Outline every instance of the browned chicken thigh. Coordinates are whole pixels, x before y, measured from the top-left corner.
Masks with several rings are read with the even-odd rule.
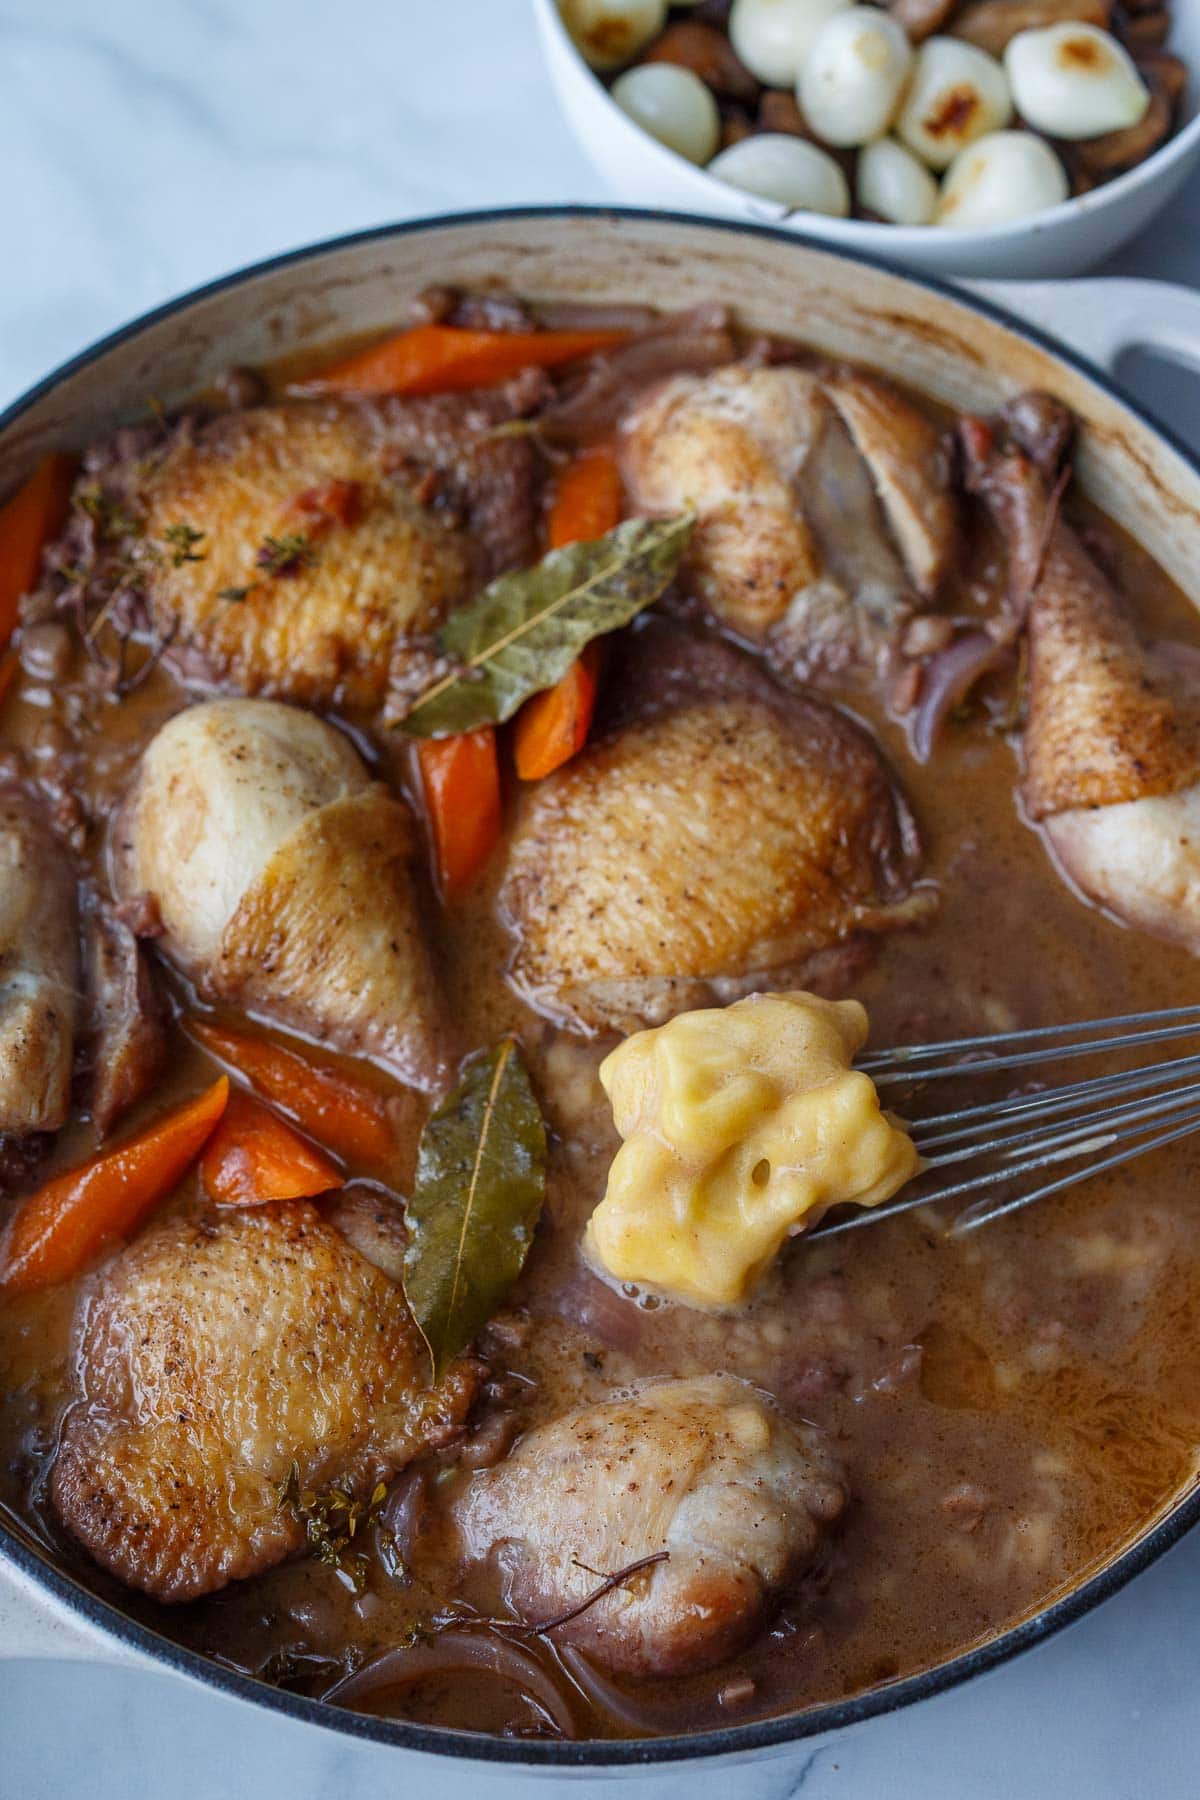
[[[60,1128],[69,1111],[79,980],[75,879],[64,850],[23,797],[7,796],[0,804],[0,1137],[16,1138]]]
[[[603,1575],[666,1551],[666,1556],[557,1629],[557,1638],[580,1645],[611,1669],[665,1676],[709,1667],[735,1653],[759,1628],[769,1604],[802,1572],[846,1502],[839,1471],[814,1429],[789,1423],[752,1387],[728,1375],[645,1385],[532,1430],[503,1464],[472,1479],[456,1502],[455,1514],[466,1552],[475,1559],[495,1558],[505,1576],[508,1597],[526,1619],[543,1621],[583,1601]]]
[[[859,371],[837,369],[821,374],[793,366],[734,364],[707,375],[678,375],[649,391],[628,413],[622,431],[623,467],[633,509],[655,514],[694,508],[699,522],[684,571],[711,616],[747,637],[766,641],[777,656],[811,672],[876,661],[911,612],[934,598],[950,565],[958,537],[949,459],[931,422],[893,388]]]
[[[453,396],[411,401],[300,400],[181,422],[157,450],[89,472],[79,486],[119,561],[117,581],[144,589],[151,627],[172,665],[190,681],[305,701],[371,706],[430,660],[422,642],[482,581],[531,554],[533,521],[532,456],[526,441],[491,436],[491,426],[515,415],[522,395],[511,389],[468,399]]]
[[[269,700],[219,700],[191,707],[172,718],[149,744],[118,822],[113,855],[114,883],[124,900],[152,896],[165,930],[158,945],[210,999],[230,1002],[345,1051],[373,1059],[415,1086],[437,1089],[452,1063],[442,1000],[418,913],[413,866],[421,851],[415,821],[405,804],[370,776],[347,736],[313,714]]]
[[[749,987],[786,967],[797,975],[805,959],[863,933],[894,929],[925,915],[933,895],[912,887],[918,858],[911,815],[875,748],[860,730],[832,707],[785,692],[739,653],[658,624],[633,636],[611,678],[622,712],[579,757],[523,794],[510,845],[500,904],[517,943],[510,972],[519,991],[550,1013],[585,1026],[627,1029],[727,994],[720,983],[743,978]]]
[[[426,1449],[450,1440],[462,1425],[477,1379],[476,1364],[459,1362],[432,1391],[426,1388],[427,1356],[400,1289],[304,1201],[190,1217],[175,1215],[151,1226],[104,1270],[79,1307],[75,1349],[78,1395],[66,1419],[52,1482],[53,1502],[66,1525],[98,1561],[125,1582],[167,1602],[192,1599],[272,1566],[304,1543],[304,1526],[279,1498],[294,1463],[301,1488],[318,1490],[333,1483],[359,1498]]]
[[[1014,607],[1026,609],[1029,656],[1029,710],[1024,736],[1023,798],[1030,818],[1040,826],[1065,872],[1086,893],[1132,924],[1200,950],[1200,678],[1193,653],[1145,641],[1121,596],[1056,508],[1051,489],[1053,450],[1062,438],[1031,438],[1031,425],[1052,426],[1053,412],[1044,405],[1039,416],[1027,402],[1025,415],[1013,414],[1011,433],[970,420],[964,428],[969,482],[983,497],[1009,544]]]

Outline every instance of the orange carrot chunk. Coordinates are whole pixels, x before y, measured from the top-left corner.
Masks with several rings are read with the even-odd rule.
[[[313,1197],[343,1186],[343,1177],[334,1164],[272,1110],[244,1093],[233,1092],[221,1120],[205,1148],[201,1164],[202,1179],[209,1197],[220,1206],[252,1206],[269,1202]]]
[[[601,661],[601,646],[595,642],[588,645],[566,675],[552,688],[530,698],[521,709],[515,728],[514,755],[518,777],[526,781],[541,779],[572,758],[586,742],[595,707]]]
[[[215,1057],[240,1073],[259,1093],[279,1107],[315,1139],[350,1162],[379,1167],[396,1155],[396,1135],[383,1097],[334,1070],[313,1062],[299,1053],[259,1035],[191,1017],[185,1025],[190,1035]]]
[[[599,644],[593,642],[556,686],[530,698],[521,710],[515,727],[514,752],[517,774],[523,781],[540,779],[572,758],[585,745],[595,708],[602,657]],[[570,463],[557,482],[547,522],[547,535],[551,549],[600,537],[619,524],[622,507],[622,485],[616,459],[607,448],[585,451]]]
[[[501,789],[494,727],[440,739],[422,740],[417,747],[427,813],[432,833],[439,887],[444,899],[455,900],[483,868],[499,840],[501,829]]]
[[[229,1095],[229,1079],[223,1076],[207,1091],[170,1112],[113,1150],[98,1154],[82,1166],[54,1178],[22,1203],[14,1218],[0,1271],[0,1288],[9,1293],[21,1293],[69,1279],[89,1264],[109,1237],[127,1236],[148,1212],[171,1192],[203,1148],[225,1110]]]
[[[20,599],[36,585],[43,547],[60,529],[66,516],[75,469],[74,460],[65,455],[54,452],[44,457],[20,489],[0,509],[0,648],[6,646],[18,622]]]
[[[366,394],[426,394],[457,391],[495,385],[529,367],[554,367],[626,341],[628,332],[608,330],[505,332],[466,329],[433,324],[416,327],[327,367],[319,377],[305,385],[311,390]]]
[[[549,546],[553,549],[603,536],[620,522],[622,507],[622,485],[616,459],[610,450],[594,449],[583,452],[566,467],[556,484],[548,518],[547,531]]]

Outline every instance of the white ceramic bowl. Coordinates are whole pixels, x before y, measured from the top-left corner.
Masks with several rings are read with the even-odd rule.
[[[1200,0],[1175,0],[1171,49],[1188,63],[1192,75],[1184,104],[1186,123],[1163,147],[1142,164],[1103,187],[1012,225],[981,232],[960,232],[934,227],[898,227],[795,212],[732,188],[654,140],[622,112],[579,53],[562,24],[555,0],[533,0],[546,62],[567,121],[579,143],[616,198],[627,204],[701,212],[754,222],[791,225],[839,250],[864,252],[921,270],[946,274],[1028,278],[1076,274],[1094,266],[1145,227],[1181,187],[1200,162]]]

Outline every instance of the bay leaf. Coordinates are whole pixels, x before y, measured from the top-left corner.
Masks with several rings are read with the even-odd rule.
[[[657,598],[670,582],[690,539],[695,523],[692,513],[659,520],[639,518],[624,521],[601,538],[578,542],[550,552],[535,567],[499,576],[474,601],[455,612],[439,634],[439,648],[456,666],[418,697],[400,724],[415,737],[452,735],[507,721],[530,695],[556,685],[592,638],[623,626]]]
[[[415,1189],[406,1209],[408,1236],[403,1282],[409,1306],[431,1353],[434,1381],[485,1324],[521,1271],[544,1200],[546,1139],[542,1115],[516,1042],[510,1036],[488,1055],[470,1064],[459,1085],[428,1119],[420,1141]]]

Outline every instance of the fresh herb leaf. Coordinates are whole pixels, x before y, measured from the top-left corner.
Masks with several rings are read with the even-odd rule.
[[[173,568],[181,568],[184,564],[206,560],[207,552],[197,549],[207,534],[186,522],[181,521],[169,524],[161,534],[170,551],[170,560]]]
[[[97,487],[80,490],[77,496],[78,503],[84,511],[96,524],[100,537],[107,542],[127,536],[140,535],[142,528],[141,522],[118,501]]]
[[[307,535],[299,532],[290,532],[277,535],[267,535],[256,556],[257,566],[273,577],[297,573],[303,567],[312,565],[316,560],[316,554]]]
[[[515,1040],[506,1038],[496,1050],[471,1065],[457,1088],[429,1118],[420,1142],[415,1190],[405,1212],[409,1238],[405,1261],[405,1289],[410,1308],[430,1350],[434,1381],[488,1320],[521,1271],[544,1200],[546,1140],[544,1123]]]
[[[661,594],[673,576],[691,536],[695,517],[688,513],[666,520],[629,519],[599,539],[580,542],[551,552],[534,568],[500,576],[473,602],[453,614],[440,634],[439,647],[456,666],[420,696],[400,723],[405,731],[417,737],[453,735],[508,720],[530,695],[556,685],[591,639],[626,624]]]
[[[216,597],[220,600],[233,603],[240,603],[245,601],[252,590],[262,584],[252,583],[241,586],[231,586],[219,590]]]
[[[293,1462],[288,1475],[275,1489],[279,1510],[288,1511],[304,1528],[310,1552],[320,1563],[335,1569],[358,1593],[365,1587],[369,1558],[353,1545],[360,1528],[378,1523],[387,1494],[385,1482],[378,1482],[367,1501],[356,1500],[349,1491],[334,1484],[321,1493],[301,1487],[298,1463]]]

